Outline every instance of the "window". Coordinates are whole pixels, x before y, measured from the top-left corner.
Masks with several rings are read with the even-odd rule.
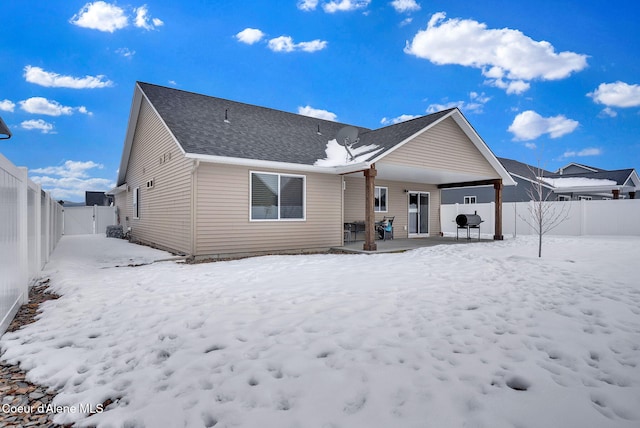
[[[251,201],[250,220],[305,220],[305,176],[300,176],[270,173],[263,173],[251,172]]]
[[[133,193],[133,217],[138,220],[140,214],[139,209],[139,187],[135,187]]]
[[[464,204],[476,204],[476,196],[464,196]]]
[[[374,212],[387,212],[387,201],[388,187],[381,187],[375,186],[374,203]]]
[[[557,195],[556,201],[570,201],[570,196],[566,195]]]
[[[590,196],[578,196],[578,200],[592,200],[592,197]]]

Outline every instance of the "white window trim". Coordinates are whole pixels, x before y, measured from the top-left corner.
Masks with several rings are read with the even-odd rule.
[[[587,196],[581,195],[579,197],[578,195],[578,200],[591,200],[594,199],[590,196]]]
[[[571,197],[567,195],[557,195],[556,200],[559,201],[570,201],[571,199]]]
[[[140,199],[139,195],[140,193],[140,188],[136,186],[133,190],[133,201],[132,205],[133,213],[133,218],[135,219],[139,219],[140,217]]]
[[[306,210],[307,206],[306,197],[306,175],[302,175],[285,173],[279,173],[259,171],[250,171],[249,172],[249,222],[297,222],[306,221]],[[278,176],[278,219],[253,219],[252,214],[252,174],[257,174],[274,175]],[[303,179],[303,218],[280,218],[280,180],[281,176],[301,178]]]
[[[375,186],[374,195],[374,212],[387,213],[389,212],[389,192],[388,187],[384,186]],[[380,207],[376,207],[375,204],[375,194],[379,192],[380,190],[381,189],[385,189],[386,199],[386,205],[385,210],[381,210]],[[382,198],[378,197],[378,201]]]
[[[477,204],[477,198],[475,195],[471,195],[469,196],[464,196],[463,200],[463,204]],[[467,200],[471,201],[471,198],[473,198],[473,202],[467,202]]]

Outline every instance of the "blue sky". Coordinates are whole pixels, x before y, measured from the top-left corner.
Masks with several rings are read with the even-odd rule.
[[[607,169],[640,168],[640,28],[637,24],[640,6],[636,1],[482,1],[389,0],[185,1],[150,0],[137,2],[36,0],[3,2],[0,30],[0,115],[14,133],[11,140],[0,140],[0,152],[17,165],[29,167],[31,177],[58,198],[83,201],[85,190],[107,190],[115,184],[135,82],[142,81],[372,128],[457,105],[496,155],[556,169],[572,161]]]

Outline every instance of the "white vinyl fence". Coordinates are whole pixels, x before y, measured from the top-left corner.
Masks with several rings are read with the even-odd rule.
[[[105,233],[107,226],[117,224],[116,211],[116,207],[102,206],[79,206],[75,207],[64,207],[64,235],[97,234]]]
[[[560,212],[563,208],[567,212],[568,218],[547,234],[551,235],[566,235],[571,236],[592,235],[611,235],[615,236],[628,235],[640,236],[640,200],[623,200],[558,201],[548,202],[551,206],[551,211]],[[456,226],[455,219],[458,214],[472,214],[476,212],[482,218],[481,233],[483,237],[494,236],[494,202],[483,204],[450,204],[441,206],[441,230],[445,235],[456,235]],[[515,203],[503,203],[502,216],[503,236],[533,235],[537,232],[526,222],[533,223],[531,209],[534,202],[519,202]]]
[[[21,305],[27,302],[29,286],[36,280],[43,266],[48,260],[63,232],[63,222],[62,207],[46,193],[42,191],[40,186],[28,179],[27,169],[15,166],[0,153],[0,334],[4,332]]]

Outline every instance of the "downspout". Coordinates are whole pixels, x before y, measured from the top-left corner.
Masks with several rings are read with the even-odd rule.
[[[197,204],[197,193],[198,189],[197,182],[197,171],[200,164],[200,160],[196,158],[193,162],[191,172],[191,215],[190,222],[191,220],[190,235],[190,241],[191,247],[190,251],[189,258],[194,258],[197,250],[197,243],[196,241],[197,237],[196,224],[197,216],[196,212]]]

